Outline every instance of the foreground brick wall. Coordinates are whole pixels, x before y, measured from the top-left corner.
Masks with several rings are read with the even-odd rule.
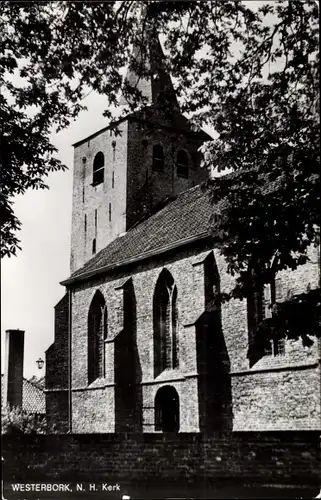
[[[320,434],[311,432],[263,433],[220,434],[211,438],[198,434],[183,434],[174,436],[161,434],[121,434],[66,435],[10,436],[3,436],[4,474],[5,481],[63,481],[95,481],[152,482],[156,480],[160,482],[181,481],[193,483],[215,482],[224,479],[257,483],[303,484],[305,485],[320,484]]]

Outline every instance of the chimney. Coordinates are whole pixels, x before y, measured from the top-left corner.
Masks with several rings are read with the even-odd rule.
[[[5,363],[4,386],[4,405],[8,405],[11,407],[22,407],[23,376],[24,343],[24,331],[18,330],[6,330],[5,351]]]

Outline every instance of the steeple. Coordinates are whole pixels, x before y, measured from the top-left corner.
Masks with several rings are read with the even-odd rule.
[[[206,169],[200,169],[200,156],[199,149],[204,140],[209,140],[206,134],[193,131],[188,120],[180,112],[171,79],[166,70],[166,63],[160,42],[156,33],[154,19],[148,19],[145,14],[143,21],[144,30],[138,30],[124,86],[122,101],[123,106],[130,103],[130,92],[126,91],[126,83],[137,88],[148,99],[145,107],[127,115],[118,124],[121,134],[116,134],[112,126],[108,126],[75,144],[75,149],[71,251],[71,272],[75,271],[120,235],[129,230],[143,218],[149,216],[166,197],[175,195],[200,183],[208,177]]]
[[[129,103],[132,98],[126,92],[126,83],[140,91],[148,100],[148,105],[152,105],[156,107],[160,107],[166,103],[168,108],[178,111],[179,107],[170,75],[165,71],[165,57],[155,28],[148,22],[146,9],[143,5],[141,12],[140,19],[141,28],[138,31],[136,42],[134,43],[131,62],[124,80],[125,86],[121,97],[120,104],[125,105]]]

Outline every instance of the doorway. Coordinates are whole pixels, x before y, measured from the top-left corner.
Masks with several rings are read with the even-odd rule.
[[[175,388],[171,386],[164,386],[158,390],[155,399],[155,430],[165,432],[178,432],[180,427],[179,416],[179,397],[177,392]]]

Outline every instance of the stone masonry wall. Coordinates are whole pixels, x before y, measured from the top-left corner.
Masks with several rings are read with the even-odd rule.
[[[203,488],[209,483],[215,484],[224,479],[235,484],[239,482],[256,483],[320,485],[320,434],[311,432],[289,433],[237,433],[233,435],[217,435],[210,437],[200,434],[123,434],[61,435],[40,435],[2,436],[4,482],[35,481],[61,483],[75,481],[86,482],[117,482],[131,485],[148,483],[153,484],[179,483],[185,485],[199,484],[199,488]]]
[[[72,226],[71,245],[71,273],[79,268],[92,257],[92,241],[96,236],[96,252],[102,249],[120,234],[126,230],[126,190],[127,168],[127,121],[119,125],[120,135],[116,136],[111,129],[105,130],[75,147],[74,155]],[[93,162],[96,154],[101,151],[105,156],[104,183],[93,186]],[[97,210],[97,229],[95,232],[95,210]],[[85,215],[86,217],[86,232],[85,229]]]
[[[233,401],[233,427],[234,431],[293,430],[321,429],[321,408],[320,345],[315,338],[311,347],[304,347],[301,340],[285,340],[285,354],[274,356],[264,356],[249,369],[247,355],[247,336],[243,335],[243,342],[239,339],[237,352],[232,357],[232,368],[231,373]],[[286,300],[289,289],[294,294],[304,293],[308,287],[315,288],[319,286],[320,274],[317,249],[310,247],[309,252],[309,262],[294,271],[283,271],[276,276],[279,281],[279,301]]]
[[[49,423],[54,424],[57,430],[65,433],[68,429],[68,414],[69,410],[68,391],[68,333],[69,311],[69,299],[67,292],[55,307],[55,342],[46,350],[46,412]]]
[[[53,344],[46,350],[46,411],[47,417],[50,423],[55,425],[57,430],[65,433],[68,429],[68,414],[69,410],[68,395],[68,332],[69,310],[69,299],[67,292],[55,307],[55,339]]]
[[[175,195],[199,184],[204,180],[208,179],[208,173],[206,169],[200,168],[200,162],[201,158],[198,149],[202,142],[198,136],[185,134],[164,128],[155,128],[151,131],[147,126],[143,126],[136,121],[130,119],[128,127],[128,170],[127,193],[127,229],[139,220],[142,216],[166,197]],[[183,149],[187,152],[189,159],[189,174],[187,179],[177,176],[176,167],[176,156],[179,149]],[[164,155],[164,172],[152,171],[152,164],[153,146],[158,144],[163,147]]]
[[[320,368],[318,364],[311,368],[301,369],[290,368],[280,371],[266,371],[243,374],[232,376],[233,410],[234,416],[233,427],[234,431],[276,430],[317,430],[321,429],[320,410]]]
[[[123,279],[131,276],[136,298],[136,328],[137,344],[141,373],[143,422],[144,430],[150,432],[156,389],[164,385],[173,385],[179,393],[181,409],[181,432],[199,430],[196,385],[196,366],[195,327],[185,327],[195,322],[204,310],[204,299],[203,295],[204,277],[192,267],[193,256],[200,258],[200,250],[187,250],[183,254],[170,257],[165,261],[158,259],[129,270],[125,273],[111,274],[93,282],[79,285],[73,293],[72,341],[74,362],[72,375],[73,397],[74,432],[87,432],[100,425],[112,433],[115,409],[112,404],[105,404],[103,415],[96,408],[96,392],[105,388],[110,393],[108,388],[113,386],[114,380],[108,378],[95,381],[87,391],[87,314],[94,292],[99,289],[105,298],[108,310],[108,335],[115,339],[120,334],[123,328],[122,314],[123,304],[122,295],[116,290]],[[159,274],[165,265],[172,274],[178,290],[179,324],[178,338],[179,336],[180,365],[178,369],[167,371],[154,380],[153,349],[153,293]],[[93,415],[90,422],[76,419],[80,391],[86,391],[86,404],[91,405]],[[107,366],[112,366],[114,359],[106,359]],[[208,250],[204,252],[204,259],[208,253]]]
[[[137,121],[129,120],[119,124],[120,135],[116,135],[111,129],[104,130],[75,146],[74,157],[72,224],[71,247],[71,272],[76,270],[92,257],[92,242],[96,237],[96,253],[139,220],[146,211],[167,196],[177,194],[209,178],[207,170],[199,168],[200,154],[197,150],[203,141],[196,136],[180,134],[163,128],[153,129],[151,138],[146,127],[139,125]],[[175,170],[176,155],[179,149],[185,149],[189,157],[189,175],[188,179],[178,177]],[[93,184],[93,164],[95,156],[100,150],[105,155],[104,182],[95,186]],[[165,157],[164,172],[152,172],[152,149],[154,144],[163,144]],[[97,211],[97,222],[95,222],[95,211]]]
[[[142,423],[144,432],[153,432],[154,402],[157,389],[165,385],[176,387],[180,402],[180,432],[199,432],[199,398],[197,382],[198,378],[196,362],[196,323],[204,312],[204,269],[202,265],[196,265],[208,255],[210,247],[183,248],[177,253],[148,261],[77,286],[73,292],[73,374],[73,432],[115,432],[115,409],[112,396],[116,381],[112,378],[113,350],[109,348],[123,329],[123,299],[118,287],[125,279],[132,278],[136,301],[136,340],[141,373],[142,399]],[[233,407],[233,430],[247,430],[320,429],[320,394],[319,353],[317,341],[309,348],[303,348],[300,342],[287,341],[285,356],[264,356],[250,370],[247,355],[248,341],[246,307],[245,301],[233,300],[222,306],[222,328],[230,365]],[[178,290],[179,355],[180,364],[178,369],[165,371],[154,380],[153,369],[153,294],[158,276],[164,267],[171,272]],[[88,388],[87,381],[87,314],[93,295],[98,288],[104,295],[108,309],[109,352],[112,357],[107,360],[109,368],[109,379],[99,379]],[[233,278],[226,273],[224,260],[215,249],[215,255],[221,283],[221,291],[228,291],[233,284]],[[314,284],[317,269],[315,264],[309,263],[305,269],[305,278]],[[84,405],[90,418],[79,418]],[[302,287],[302,272],[298,278]],[[291,285],[295,288],[295,274]]]
[[[68,387],[68,333],[69,311],[69,298],[67,292],[62,299],[58,303],[55,307],[55,309],[54,343],[46,350],[46,389],[59,389]],[[59,369],[57,370],[56,360],[59,359]]]

